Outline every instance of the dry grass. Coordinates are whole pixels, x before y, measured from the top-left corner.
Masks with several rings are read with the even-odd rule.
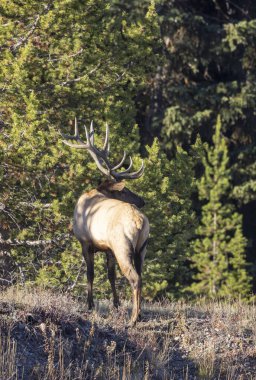
[[[126,303],[117,311],[113,310],[108,301],[100,302],[93,313],[86,312],[86,305],[65,294],[52,293],[41,289],[25,288],[26,289],[12,288],[0,294],[0,380],[51,380],[118,379],[122,380],[151,379],[182,380],[199,379],[254,380],[256,372],[256,309],[254,305],[247,305],[241,302],[208,302],[201,300],[194,304],[168,301],[144,305],[143,321],[139,322],[135,328],[126,330],[125,326],[131,306]]]

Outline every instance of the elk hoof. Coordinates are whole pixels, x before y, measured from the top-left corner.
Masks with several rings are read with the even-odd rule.
[[[120,304],[119,300],[116,301],[114,301],[113,304],[116,309],[120,308],[118,307],[122,305]]]
[[[127,329],[132,328],[136,325],[136,321],[130,321],[130,322],[126,324],[125,328]]]
[[[91,311],[95,308],[94,302],[89,302],[88,305],[88,310]]]

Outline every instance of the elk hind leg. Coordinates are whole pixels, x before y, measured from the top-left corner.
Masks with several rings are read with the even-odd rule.
[[[142,281],[142,277],[141,279],[142,273],[142,269],[146,253],[147,239],[142,245],[142,246],[136,248],[134,256],[134,263],[136,271],[140,279],[140,285],[138,289],[138,295],[137,293],[138,301],[137,299],[138,305],[138,317],[140,320],[141,316],[141,301]]]
[[[137,299],[136,300],[138,311],[138,319],[142,318],[141,317],[141,300],[142,282],[141,274],[142,272],[142,259],[140,253],[136,252],[135,251],[134,260],[134,265],[139,278],[139,285],[136,294]]]
[[[82,247],[82,253],[86,262],[87,268],[87,281],[88,291],[87,300],[88,308],[90,311],[93,307],[94,309],[93,292],[94,270],[94,255],[92,247],[84,242],[81,243]]]
[[[140,304],[141,284],[141,276],[137,272],[133,265],[132,260],[133,255],[134,257],[133,249],[130,245],[126,243],[127,248],[127,252],[124,248],[122,253],[118,252],[114,252],[121,270],[124,275],[128,280],[131,286],[133,294],[133,307],[130,321],[129,326],[132,327],[136,322],[138,318]]]
[[[130,324],[129,324],[132,328],[135,324],[139,318],[140,311],[141,297],[141,285],[142,287],[141,280],[141,276],[139,275],[138,274],[134,268],[130,268],[130,272],[127,278],[128,278],[129,281],[132,288],[133,296],[133,306]]]
[[[115,258],[111,251],[107,251],[107,261],[108,277],[111,287],[113,295],[113,301],[114,307],[118,308],[118,306],[120,306],[119,298],[117,293],[115,284],[116,280],[115,262]]]

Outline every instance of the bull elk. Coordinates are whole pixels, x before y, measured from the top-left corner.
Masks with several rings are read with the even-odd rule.
[[[125,151],[121,161],[117,165],[112,165],[109,160],[109,129],[107,124],[105,141],[102,150],[95,146],[93,124],[91,122],[90,133],[85,126],[86,143],[80,138],[76,118],[75,121],[75,135],[71,136],[62,134],[65,144],[74,148],[87,150],[92,157],[101,173],[109,178],[103,182],[95,189],[81,195],[75,207],[73,230],[82,247],[82,253],[85,259],[87,266],[88,296],[87,300],[89,309],[93,308],[94,253],[98,251],[104,251],[107,255],[108,278],[112,289],[114,306],[119,307],[119,300],[115,286],[115,259],[116,259],[124,276],[129,280],[133,294],[133,307],[129,325],[133,326],[136,322],[140,313],[141,303],[141,292],[142,284],[141,277],[143,264],[149,232],[149,225],[147,217],[138,209],[144,206],[143,199],[125,187],[124,179],[136,179],[142,176],[144,169],[143,161],[139,170],[131,172],[133,163],[131,157],[128,168],[122,171],[118,171],[124,164],[126,157]]]

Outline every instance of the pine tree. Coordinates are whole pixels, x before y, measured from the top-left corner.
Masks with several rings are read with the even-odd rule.
[[[148,216],[150,223],[150,235],[143,273],[143,293],[148,299],[152,299],[163,296],[171,297],[180,295],[185,287],[191,279],[191,271],[188,265],[188,259],[191,255],[190,240],[194,235],[197,224],[197,219],[192,207],[191,195],[195,190],[194,157],[190,155],[182,148],[178,146],[176,157],[170,161],[160,147],[159,141],[155,139],[153,145],[147,148],[148,156],[145,160],[145,173],[143,177],[131,185],[126,185],[143,196],[146,202],[143,212]]]
[[[212,147],[206,145],[206,154],[203,158],[203,163],[205,172],[198,184],[199,197],[203,201],[201,222],[197,230],[198,237],[192,244],[194,254],[191,258],[193,265],[197,272],[194,277],[196,281],[191,285],[190,290],[196,294],[203,294],[210,297],[223,296],[248,296],[250,289],[250,278],[246,270],[245,250],[246,244],[246,240],[242,233],[242,217],[234,209],[234,207],[228,197],[230,189],[230,170],[228,166],[229,162],[227,145],[221,131],[221,120],[218,116]]]
[[[0,211],[0,237],[5,243],[5,248],[14,265],[13,281],[35,281],[70,287],[76,282],[82,259],[79,246],[73,239],[70,226],[75,203],[81,193],[93,187],[98,183],[100,176],[87,154],[63,147],[59,131],[71,133],[73,129],[72,121],[76,115],[80,125],[93,119],[96,125],[97,144],[103,135],[99,131],[107,121],[111,129],[111,149],[113,161],[123,154],[117,147],[123,145],[128,152],[138,152],[140,146],[139,129],[134,127],[136,112],[134,100],[138,90],[142,91],[152,75],[151,71],[159,62],[159,57],[152,54],[153,47],[158,45],[159,36],[154,8],[146,3],[145,12],[136,15],[136,23],[126,10],[117,13],[112,1],[94,0],[90,1],[70,0],[57,0],[49,3],[35,1],[21,2],[2,0],[0,7],[0,48],[1,54],[0,77],[1,99],[0,112],[0,153],[0,201],[2,205]]]
[[[148,87],[148,97],[144,98],[146,114],[145,121],[145,133],[162,136],[162,146],[170,152],[175,151],[176,145],[183,144],[188,150],[199,132],[202,141],[211,142],[216,113],[221,115],[223,133],[227,138],[231,160],[232,180],[231,188],[232,196],[237,202],[243,215],[243,230],[248,242],[246,257],[254,266],[253,271],[256,276],[256,240],[255,235],[256,221],[256,142],[255,115],[256,99],[255,92],[256,70],[256,47],[255,28],[256,12],[255,1],[249,0],[228,1],[224,0],[212,1],[170,0],[160,0],[157,4],[163,47],[163,54],[166,59],[159,64],[158,71],[154,81],[154,86]],[[149,108],[148,98],[151,102]]]

